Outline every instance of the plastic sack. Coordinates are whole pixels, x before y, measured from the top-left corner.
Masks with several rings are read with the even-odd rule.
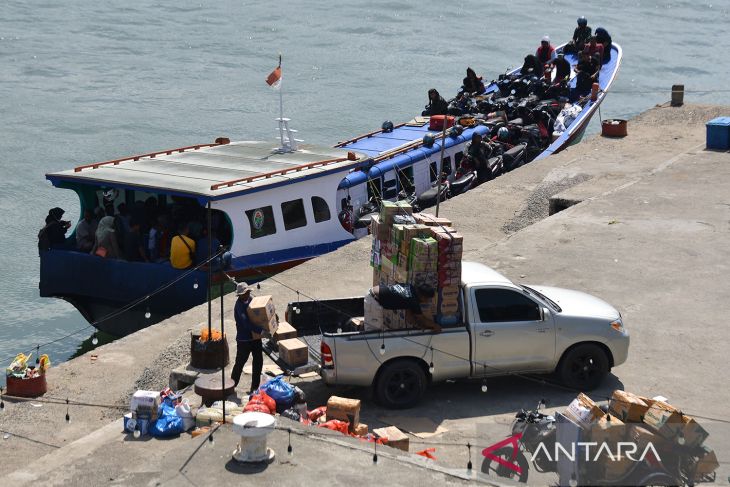
[[[182,399],[184,400],[175,407],[176,415],[182,419],[184,431],[188,431],[195,426],[195,419],[192,412],[188,399]]]
[[[275,400],[268,395],[264,390],[260,390],[250,395],[249,403],[256,403],[265,404],[272,414],[276,409],[277,404]]]
[[[295,393],[294,389],[291,385],[284,381],[284,376],[280,375],[261,386],[259,390],[262,390],[276,402],[277,408],[282,407],[287,408],[292,404]]]
[[[293,408],[289,408],[281,413],[281,416],[298,422],[300,421],[301,417],[298,411]]]
[[[183,421],[183,419],[177,415],[175,409],[167,405],[163,404],[159,408],[158,418],[150,427],[149,433],[154,437],[160,438],[177,436],[185,431]]]
[[[299,404],[306,403],[306,395],[298,386],[294,386],[294,393],[295,391],[293,402],[295,404]]]
[[[344,421],[336,420],[330,420],[326,422],[318,425],[318,427],[329,429],[334,431],[338,431],[345,435],[349,435],[349,423]]]
[[[308,412],[308,416],[311,421],[316,421],[321,417],[325,415],[327,407],[325,406],[321,406],[319,407],[314,409]]]
[[[255,403],[249,402],[243,409],[244,412],[259,412],[268,414],[272,414],[272,412],[265,404],[261,403]]]

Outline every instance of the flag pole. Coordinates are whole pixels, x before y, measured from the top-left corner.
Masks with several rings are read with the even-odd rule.
[[[280,137],[281,147],[283,151],[285,147],[284,144],[284,128],[283,107],[282,79],[281,81],[280,79],[278,89],[279,93],[280,111],[279,123]],[[278,68],[281,69],[282,56],[280,52],[279,57],[279,63]]]

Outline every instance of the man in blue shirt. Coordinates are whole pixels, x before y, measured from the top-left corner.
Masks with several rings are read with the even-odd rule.
[[[250,393],[258,389],[263,365],[263,356],[261,336],[264,330],[260,327],[253,324],[247,314],[248,307],[251,301],[251,289],[247,284],[242,282],[237,284],[236,294],[238,297],[234,309],[234,314],[237,330],[236,338],[237,350],[235,362],[232,370],[231,377],[237,387],[243,368],[251,354],[253,366]]]

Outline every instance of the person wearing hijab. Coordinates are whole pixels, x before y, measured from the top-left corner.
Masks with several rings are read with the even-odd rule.
[[[41,229],[38,235],[39,242],[38,243],[39,251],[46,251],[52,249],[63,249],[65,246],[66,232],[71,226],[70,222],[61,219],[65,211],[59,207],[55,207],[50,210],[45,220],[46,225]]]
[[[597,42],[603,45],[603,52],[602,63],[604,64],[610,60],[611,58],[612,39],[606,29],[602,27],[598,27],[595,31],[595,37]]]
[[[106,258],[120,258],[120,251],[115,230],[115,221],[113,216],[105,216],[99,223],[95,235],[95,243],[91,253]]]
[[[463,89],[464,93],[476,95],[483,93],[485,90],[481,77],[478,77],[473,69],[469,67],[466,71],[466,76],[463,80]]]
[[[435,88],[433,88],[428,91],[428,95],[429,103],[425,106],[425,110],[422,112],[422,116],[441,115],[446,115],[448,110],[448,104]]]

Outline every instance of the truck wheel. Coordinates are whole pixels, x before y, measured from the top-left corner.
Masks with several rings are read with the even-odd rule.
[[[577,346],[569,350],[563,357],[558,368],[558,372],[561,382],[568,386],[577,390],[584,391],[592,390],[599,386],[610,370],[608,358],[605,351],[600,346],[590,343],[586,343]]]
[[[397,409],[409,408],[415,405],[420,400],[424,393],[427,385],[426,377],[422,368],[416,363],[410,360],[398,360],[384,366],[379,375],[375,387],[375,394],[379,403],[388,408]]]

